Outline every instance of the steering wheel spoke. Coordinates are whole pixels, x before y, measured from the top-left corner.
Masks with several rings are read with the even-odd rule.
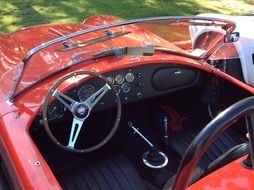
[[[109,85],[107,84],[106,84],[102,87],[88,98],[83,102],[91,109],[98,103],[98,102],[106,93],[109,89],[111,89]]]
[[[68,96],[64,94],[57,90],[56,89],[53,95],[69,110],[72,111],[73,108],[75,104],[79,103],[77,102]]]
[[[71,131],[69,138],[69,141],[67,146],[68,148],[72,148],[74,149],[75,144],[80,132],[84,122],[84,119],[78,119],[75,117],[74,116],[72,124]]]

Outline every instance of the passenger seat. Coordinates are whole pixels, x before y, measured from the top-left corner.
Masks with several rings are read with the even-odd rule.
[[[240,144],[245,143],[245,140],[239,137],[235,132],[231,130],[232,131],[227,131],[221,134],[207,150],[203,156],[202,157],[198,165],[203,169],[209,168],[208,167],[210,163],[211,163],[225,153],[230,149]],[[183,130],[180,132],[175,132],[170,134],[169,137],[169,149],[174,151],[176,154],[182,158],[184,154],[188,147],[195,137],[201,130],[201,126],[188,126],[183,125]]]
[[[157,136],[160,141],[164,138],[165,118],[167,119],[168,137],[168,141],[167,145],[170,153],[171,152],[177,156],[181,159],[186,151],[188,147],[197,135],[202,129],[205,125],[191,120],[187,118],[182,116],[174,110],[175,109],[168,105],[159,105],[155,111],[155,119],[153,122],[153,126],[154,132]],[[206,170],[211,163],[229,150],[237,145],[247,142],[243,138],[239,137],[234,131],[228,130],[220,135],[215,141],[208,149],[202,157],[198,165],[202,169]],[[232,158],[242,155],[244,149],[238,149],[236,153],[232,153],[234,154]],[[227,162],[231,160],[231,158],[227,158]]]

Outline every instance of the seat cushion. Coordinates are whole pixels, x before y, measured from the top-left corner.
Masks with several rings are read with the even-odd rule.
[[[233,147],[244,142],[245,141],[232,131],[227,131],[223,133],[222,133],[207,150],[203,156],[202,157],[198,165],[203,169],[207,168],[209,164],[219,157]],[[183,126],[183,130],[180,132],[175,132],[170,134],[169,139],[169,148],[174,151],[181,157],[182,157],[190,144],[196,136],[200,131],[201,129],[201,125],[198,125],[192,122],[186,121],[186,122]]]
[[[133,165],[126,157],[122,156],[114,156],[114,157],[100,161],[95,163],[84,165],[74,168],[66,170],[62,172],[58,175],[58,179],[63,189],[78,190],[121,190],[145,190],[147,189],[144,184],[141,178]]]

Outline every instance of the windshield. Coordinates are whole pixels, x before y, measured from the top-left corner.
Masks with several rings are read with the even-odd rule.
[[[45,79],[58,71],[76,64],[90,60],[100,53],[114,49],[130,47],[161,47],[184,56],[190,56],[199,59],[204,59],[214,47],[222,44],[222,38],[227,32],[231,32],[234,28],[233,22],[197,17],[186,18],[188,17],[157,17],[159,18],[140,19],[89,28],[85,29],[81,28],[76,32],[67,34],[59,38],[54,39],[39,46],[32,49],[21,63],[4,74],[1,78],[1,84],[9,95],[8,98],[13,97],[39,81]],[[212,33],[206,32],[207,29],[220,32]]]

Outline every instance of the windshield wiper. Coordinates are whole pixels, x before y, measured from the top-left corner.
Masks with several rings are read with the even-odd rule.
[[[123,32],[125,31],[112,32],[108,30],[105,30],[106,35],[104,35],[104,36],[92,39],[82,42],[75,44],[70,44],[66,42],[63,43],[64,47],[65,48],[60,48],[55,50],[59,52],[64,52],[72,50],[78,48],[83,47],[97,43],[103,42],[111,39],[126,35],[127,34],[132,33],[129,31]]]
[[[115,48],[98,53],[93,56],[95,58],[99,58],[112,55],[119,57],[124,56],[152,56],[154,53],[154,47],[126,47],[122,48]]]
[[[199,59],[198,57],[184,52],[175,50],[173,49],[169,49],[164,47],[156,46],[148,46],[146,47],[131,47],[115,48],[109,49],[98,53],[94,55],[93,55],[91,59],[95,59],[104,57],[109,56],[114,56],[118,57],[127,56],[150,56],[154,55],[155,51],[158,51],[164,53],[171,54],[180,55],[191,58],[195,59]],[[71,58],[74,64],[81,62],[86,61],[87,58],[83,58],[83,55],[87,54],[90,51],[86,51],[82,52],[74,53]]]
[[[185,57],[189,57],[194,59],[198,59],[198,57],[191,54],[186,53],[181,51],[178,51],[173,49],[169,49],[164,47],[156,46],[150,46],[146,47],[131,47],[117,48],[113,48],[93,55],[94,58],[99,58],[112,55],[117,57],[126,56],[152,56],[156,50],[157,51],[164,53],[167,53],[185,56]]]
[[[100,52],[92,56],[92,59],[103,58],[101,57],[110,56],[114,56],[118,57],[127,56],[151,56],[154,54],[155,48],[153,47],[125,47],[123,48],[114,48]],[[72,58],[73,63],[77,63],[82,62],[86,60],[86,58],[83,58],[81,57],[90,51],[83,51],[85,52],[80,52],[73,54],[71,58]]]

